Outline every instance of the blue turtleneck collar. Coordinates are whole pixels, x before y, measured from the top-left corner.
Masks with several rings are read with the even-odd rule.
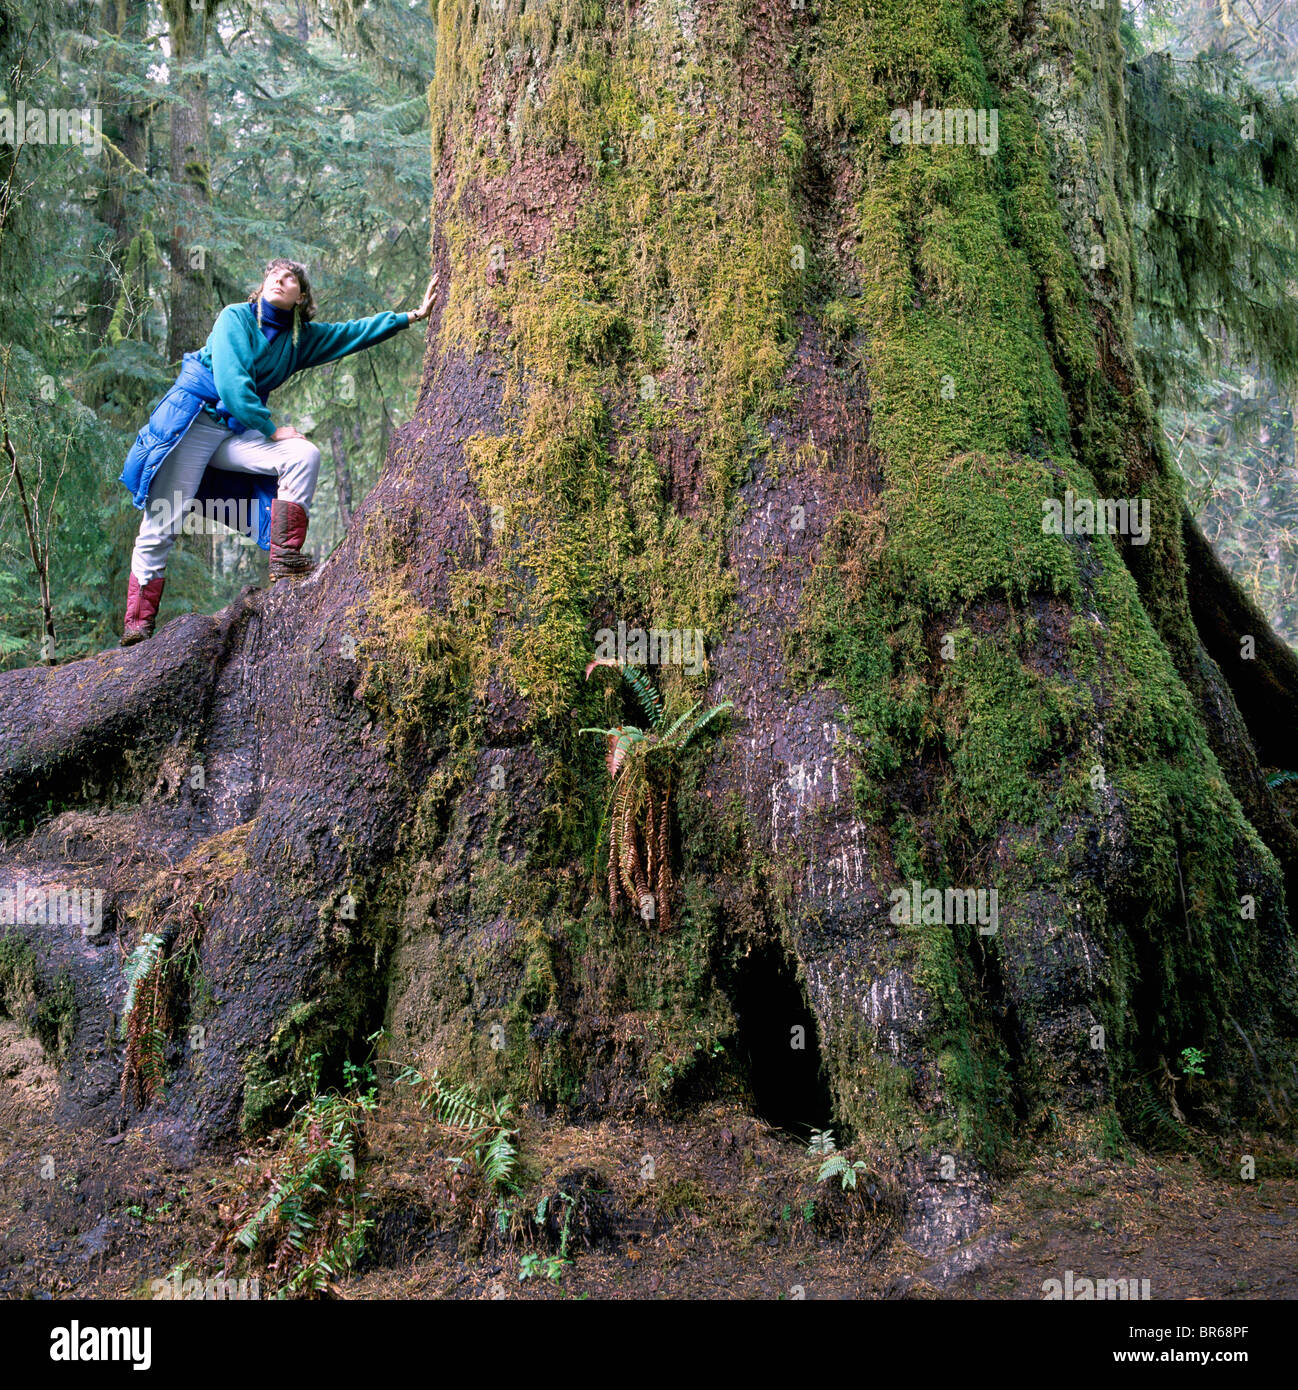
[[[260,317],[262,332],[272,342],[279,331],[290,328],[293,322],[293,310],[280,308],[262,296],[260,300]]]

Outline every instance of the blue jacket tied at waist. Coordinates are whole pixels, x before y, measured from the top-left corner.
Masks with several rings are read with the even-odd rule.
[[[246,428],[223,408],[211,370],[205,366],[196,352],[185,353],[177,380],[154,409],[129,451],[119,480],[131,491],[133,504],[142,509],[146,504],[150,485],[163,461],[178,443],[205,405],[210,406],[234,434],[244,433]],[[277,480],[274,476],[231,471],[208,464],[194,500],[195,509],[206,508],[207,502],[242,503],[246,506],[218,510],[219,518],[250,516],[254,501],[258,507],[257,544],[264,550],[269,550],[271,505],[277,493]],[[250,524],[242,533],[252,535]],[[259,396],[264,407],[266,395]]]
[[[371,317],[335,323],[305,322],[296,335],[286,330],[268,333],[252,304],[228,305],[222,310],[202,351],[185,353],[176,382],[157,405],[127,455],[120,481],[130,490],[135,507],[144,508],[157,470],[205,406],[236,434],[258,428],[266,438],[274,437],[275,424],[266,407],[267,395],[296,372],[339,359],[388,339],[409,324],[410,315],[386,310]],[[271,505],[279,487],[275,476],[220,469],[209,462],[194,500],[204,513],[226,522],[237,516],[232,528],[252,535],[251,503],[258,505],[257,544],[269,550]]]

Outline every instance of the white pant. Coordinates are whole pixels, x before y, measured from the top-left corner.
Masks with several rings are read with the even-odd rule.
[[[307,439],[294,438],[272,441],[256,430],[237,435],[201,412],[160,466],[151,483],[131,561],[131,571],[142,586],[162,573],[171,549],[186,520],[185,509],[194,498],[208,463],[235,472],[277,475],[277,497],[300,504],[307,512],[315,489],[320,459],[319,449]]]

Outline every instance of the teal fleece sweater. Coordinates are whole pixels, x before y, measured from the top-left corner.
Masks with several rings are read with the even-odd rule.
[[[335,360],[370,347],[394,335],[409,324],[408,314],[386,311],[367,318],[335,323],[310,322],[300,326],[298,343],[293,345],[291,330],[281,331],[269,342],[258,326],[255,305],[245,303],[226,306],[220,313],[198,358],[212,373],[223,408],[247,428],[271,437],[277,429],[265,405],[267,395],[298,371]]]

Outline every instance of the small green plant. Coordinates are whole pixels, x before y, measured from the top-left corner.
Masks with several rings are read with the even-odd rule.
[[[572,1194],[565,1192],[560,1192],[559,1197],[567,1206],[560,1232],[560,1248],[559,1253],[561,1257],[566,1259],[570,1230],[571,1219],[576,1207],[576,1199]]]
[[[1186,1075],[1195,1076],[1204,1076],[1203,1066],[1206,1059],[1204,1053],[1196,1047],[1185,1047],[1180,1055],[1183,1068]]]
[[[822,1130],[813,1129],[807,1148],[807,1154],[814,1156],[819,1156],[834,1153],[836,1146],[832,1129]]]
[[[561,1278],[563,1269],[572,1263],[567,1257],[571,1221],[576,1205],[576,1199],[571,1193],[559,1191],[554,1200],[564,1203],[566,1208],[560,1230],[560,1242],[558,1255],[545,1258],[540,1264],[527,1265],[532,1272],[542,1269],[551,1280],[557,1283]],[[552,1200],[544,1195],[539,1201],[533,1219],[537,1225],[545,1225],[547,1212],[552,1205]],[[524,1256],[524,1264],[530,1259],[535,1261],[537,1256]],[[531,1276],[520,1271],[520,1281]]]
[[[561,1281],[564,1269],[569,1262],[560,1255],[542,1256],[535,1252],[529,1252],[522,1257],[518,1276],[520,1283],[540,1273],[556,1284]]]
[[[460,1154],[446,1159],[454,1169],[469,1163],[482,1177],[490,1191],[501,1194],[519,1191],[516,1180],[517,1154],[514,1142],[518,1131],[512,1124],[512,1098],[508,1095],[498,1098],[482,1098],[470,1085],[452,1086],[434,1069],[427,1077],[408,1065],[397,1076],[397,1083],[422,1089],[420,1108],[430,1110],[438,1123],[463,1135],[468,1147]]]
[[[823,1183],[836,1176],[840,1178],[842,1190],[857,1188],[858,1174],[867,1170],[864,1161],[849,1162],[846,1156],[838,1152],[832,1130],[820,1130],[812,1129],[806,1152],[811,1156],[825,1157],[819,1171],[817,1181]],[[810,1213],[814,1206],[814,1201],[807,1203],[804,1209],[804,1219],[811,1220]]]
[[[371,1195],[356,1179],[356,1167],[366,1124],[378,1101],[370,1064],[344,1065],[348,1092],[319,1092],[322,1056],[318,1051],[305,1060],[294,1083],[309,1095],[279,1136],[267,1162],[254,1165],[255,1179],[233,1208],[227,1231],[207,1254],[223,1251],[231,1258],[252,1261],[283,1279],[274,1298],[318,1294],[336,1285],[363,1253],[365,1237],[375,1224],[363,1209]]]
[[[349,1059],[345,1059],[343,1063],[344,1089],[348,1091],[359,1091],[367,1089],[374,1085],[377,1077],[374,1068],[370,1062],[354,1063]]]
[[[640,668],[625,665],[621,671],[644,715],[647,726],[619,725],[608,729],[584,728],[578,732],[603,737],[607,743],[606,763],[612,784],[604,822],[608,824],[608,881],[610,913],[617,909],[623,891],[628,902],[636,904],[643,921],[655,917],[663,931],[670,925],[671,867],[671,797],[680,759],[691,742],[732,705],[729,701],[698,715],[699,703],[670,721],[660,695]],[[587,680],[597,666],[618,666],[615,658],[595,658],[586,667]]]
[[[830,1180],[836,1176],[840,1178],[842,1190],[854,1189],[857,1187],[859,1173],[865,1172],[867,1166],[864,1161],[858,1160],[852,1163],[842,1153],[834,1153],[825,1160],[819,1171],[817,1181],[822,1183]]]

